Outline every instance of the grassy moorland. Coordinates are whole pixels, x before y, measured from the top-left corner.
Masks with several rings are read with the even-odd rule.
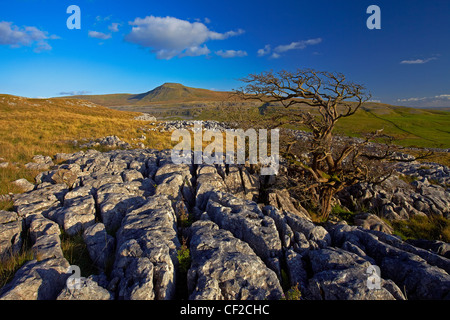
[[[75,152],[81,149],[73,143],[75,139],[80,142],[89,140],[93,140],[110,135],[116,135],[126,142],[131,143],[142,134],[140,129],[145,122],[133,120],[139,113],[118,111],[84,101],[73,99],[31,99],[8,95],[0,95],[0,154],[1,162],[9,162],[9,166],[5,168],[0,168],[0,194],[20,192],[20,190],[10,182],[20,178],[25,178],[32,182],[37,173],[24,167],[25,163],[30,162],[33,156],[39,154],[52,156],[60,152]],[[148,132],[144,144],[149,148],[170,148],[172,144],[168,133],[160,133]],[[0,209],[4,208],[7,204],[0,204]]]
[[[305,105],[292,107],[287,110],[274,103],[266,105],[257,101],[243,100],[230,92],[223,92],[187,87],[177,83],[166,83],[146,93],[138,94],[87,95],[75,97],[113,108],[117,110],[147,112],[153,114],[158,118],[215,120],[222,121],[247,121],[260,122],[280,112],[281,110],[294,113],[304,110],[313,113],[317,113],[314,109]],[[337,124],[336,132],[348,136],[360,136],[366,133],[381,129],[387,134],[395,138],[394,143],[403,146],[407,146],[439,148],[450,148],[450,112],[441,110],[409,108],[379,103],[368,102],[353,116],[341,119]],[[301,125],[294,127],[302,129]]]

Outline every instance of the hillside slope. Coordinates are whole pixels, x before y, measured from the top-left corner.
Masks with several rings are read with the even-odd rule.
[[[38,154],[52,156],[57,153],[64,152],[74,152],[80,149],[74,142],[90,141],[108,136],[115,135],[127,143],[132,143],[142,136],[140,129],[140,122],[133,119],[141,113],[119,111],[77,99],[32,99],[9,95],[0,94],[0,163],[9,163],[9,165],[0,168],[0,194],[20,191],[8,182],[24,177],[33,182],[36,173],[26,169],[22,166],[31,160],[33,156]],[[153,148],[167,148],[171,146],[170,135],[162,133],[151,133],[146,133],[146,140],[138,140],[145,143],[146,147]]]
[[[71,98],[86,100],[106,106],[112,107],[117,106],[137,105],[137,106],[163,102],[169,103],[178,102],[209,101],[215,101],[226,100],[230,94],[229,92],[212,91],[211,90],[187,87],[178,83],[166,83],[160,86],[159,86],[154,89],[144,93],[138,94],[117,94],[95,95],[88,95],[72,96]]]

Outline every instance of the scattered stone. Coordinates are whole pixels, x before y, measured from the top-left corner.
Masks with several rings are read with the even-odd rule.
[[[27,180],[23,178],[13,181],[12,183],[20,188],[25,192],[31,191],[34,190],[35,186],[35,185],[31,183]]]
[[[369,213],[361,213],[354,216],[354,224],[358,226],[360,226],[365,229],[372,230],[380,231],[388,234],[392,234],[393,232],[393,228],[376,215]]]
[[[143,113],[143,114],[134,118],[134,120],[149,121],[157,121],[155,117],[147,113]]]

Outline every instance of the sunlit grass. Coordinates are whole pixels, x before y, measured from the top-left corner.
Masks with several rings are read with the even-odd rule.
[[[138,142],[137,138],[142,134],[141,128],[148,124],[144,121],[137,121],[133,119],[141,113],[119,111],[73,99],[30,99],[6,95],[0,95],[0,157],[11,164],[6,168],[0,168],[0,194],[15,193],[22,191],[10,182],[24,177],[32,183],[37,172],[26,169],[23,165],[31,160],[34,155],[40,154],[53,157],[56,153],[72,153],[80,150],[79,144],[111,135],[115,135],[125,142],[132,144]],[[146,148],[160,149],[171,148],[174,144],[170,139],[170,133],[146,132],[146,139],[144,143]],[[0,203],[0,208],[8,209],[9,203]],[[78,144],[73,143],[76,139]]]

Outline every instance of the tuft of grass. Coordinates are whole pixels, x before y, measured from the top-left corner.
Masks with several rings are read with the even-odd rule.
[[[33,260],[33,253],[30,249],[27,249],[19,251],[21,252],[9,256],[5,258],[0,261],[0,289],[5,285],[10,281],[11,281],[18,269],[24,264],[28,261]]]
[[[62,230],[61,235],[61,246],[64,256],[71,265],[76,265],[80,267],[82,277],[88,277],[89,275],[96,274],[97,270],[90,258],[85,242],[84,242],[82,234],[78,234],[74,236],[70,236]]]
[[[22,248],[19,252],[12,254],[12,253],[4,257],[0,261],[0,289],[15,277],[14,276],[18,269],[23,266],[26,262],[34,259],[34,255],[31,249],[28,239],[28,234],[23,232],[22,236],[23,238]]]
[[[450,242],[450,220],[440,216],[414,216],[407,220],[400,220],[391,222],[394,229],[394,234],[400,236],[402,240],[413,239],[440,240],[446,242]]]
[[[334,215],[340,218],[341,219],[346,221],[349,225],[353,225],[354,223],[354,216],[357,214],[343,208],[339,205],[337,205],[332,208],[332,215]]]

